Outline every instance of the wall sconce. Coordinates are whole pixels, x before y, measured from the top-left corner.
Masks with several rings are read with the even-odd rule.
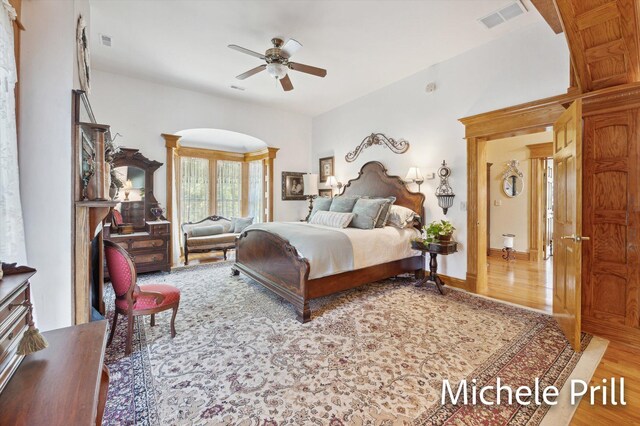
[[[424,178],[421,173],[419,168],[417,167],[410,167],[410,168],[405,178],[405,182],[413,182],[417,184],[418,186],[418,192],[420,192],[420,187],[423,182],[424,182]]]
[[[438,175],[440,178],[440,184],[436,190],[436,196],[438,199],[438,205],[442,208],[445,215],[446,215],[448,210],[453,204],[453,200],[455,196],[452,189],[448,183],[448,179],[451,174],[451,169],[446,165],[446,161],[442,161],[442,166],[438,170]]]
[[[333,189],[334,188],[338,188],[338,193],[340,190],[343,186],[344,185],[335,178],[337,177],[330,175],[332,176],[328,176],[326,181],[326,185]]]

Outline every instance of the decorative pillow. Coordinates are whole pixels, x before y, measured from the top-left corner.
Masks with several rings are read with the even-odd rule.
[[[420,218],[420,216],[410,209],[405,207],[396,205],[392,205],[389,210],[389,215],[387,221],[387,225],[393,226],[399,228],[405,228],[409,227],[413,225],[414,218]]]
[[[347,213],[327,211],[319,211],[314,215],[312,216],[309,223],[327,226],[337,228],[346,228],[354,217],[354,213]]]
[[[352,212],[355,216],[349,226],[362,229],[372,229],[375,227],[384,205],[389,203],[389,200],[380,198],[378,199],[371,199],[359,198],[353,208]]]
[[[367,197],[362,198],[379,199],[387,200],[388,202],[384,204],[379,217],[376,223],[375,228],[382,228],[386,225],[389,214],[389,210],[391,206],[396,201],[396,197],[392,196],[386,197]]]
[[[209,225],[206,226],[193,227],[191,231],[191,236],[196,237],[208,236],[212,235],[216,235],[224,233],[224,225]]]
[[[232,217],[231,220],[232,220],[233,232],[236,233],[240,233],[246,228],[253,223],[253,217],[242,218]]]
[[[315,198],[309,220],[313,217],[313,215],[319,211],[329,211],[333,200],[332,198],[324,197],[320,197],[316,199]]]
[[[355,204],[359,197],[351,197],[339,196],[333,198],[329,211],[334,212],[348,213],[352,211]]]

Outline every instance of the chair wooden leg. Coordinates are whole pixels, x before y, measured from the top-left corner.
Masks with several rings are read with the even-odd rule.
[[[227,249],[223,249],[223,256],[224,260],[227,260]]]
[[[151,314],[150,326],[155,326],[155,314]]]
[[[127,314],[128,325],[126,342],[125,355],[127,356],[131,354],[132,350],[132,342],[134,327],[134,317],[131,312]]]
[[[175,325],[175,320],[178,308],[178,305],[176,305],[173,309],[172,317],[170,327],[171,325],[171,337],[174,338],[176,334]]]
[[[111,329],[107,344],[109,346],[111,345],[115,332],[116,327],[117,325],[118,313],[116,310],[114,313],[112,326]]]

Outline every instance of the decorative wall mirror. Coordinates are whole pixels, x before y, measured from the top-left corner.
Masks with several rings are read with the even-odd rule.
[[[136,149],[120,147],[119,152],[115,154],[113,163],[117,177],[123,185],[114,200],[120,202],[116,208],[122,216],[122,222],[132,224],[136,230],[145,228],[146,222],[155,220],[155,216],[151,213],[151,208],[159,206],[153,191],[154,172],[163,164],[149,159],[143,155]]]
[[[523,173],[518,169],[519,162],[516,160],[512,160],[507,163],[506,162],[507,168],[503,175],[503,183],[502,188],[505,195],[512,198],[517,196],[521,194],[524,188],[524,184]]]

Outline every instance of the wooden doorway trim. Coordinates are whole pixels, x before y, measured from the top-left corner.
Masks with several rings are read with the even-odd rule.
[[[491,140],[544,131],[552,125],[575,99],[582,99],[583,107],[582,112],[584,117],[594,114],[624,110],[634,107],[640,108],[640,82],[602,89],[587,93],[578,93],[574,91],[564,94],[506,108],[459,119],[465,127],[465,137],[467,145],[467,201],[468,205],[467,220],[467,289],[475,293],[486,291],[487,284],[486,233],[487,206],[486,199],[486,142]]]
[[[543,235],[546,212],[544,208],[545,202],[544,196],[546,181],[545,159],[553,156],[553,141],[546,143],[526,145],[529,152],[530,170],[530,187],[529,196],[530,206],[529,237],[529,260],[536,261],[543,259]]]
[[[487,201],[486,146],[488,141],[498,139],[546,131],[566,109],[562,106],[570,96],[562,95],[503,109],[460,119],[461,123],[465,125],[465,137],[467,144],[467,203],[468,207],[467,216],[467,263],[466,286],[471,292],[480,293],[487,290],[487,258],[486,254],[487,236]]]

